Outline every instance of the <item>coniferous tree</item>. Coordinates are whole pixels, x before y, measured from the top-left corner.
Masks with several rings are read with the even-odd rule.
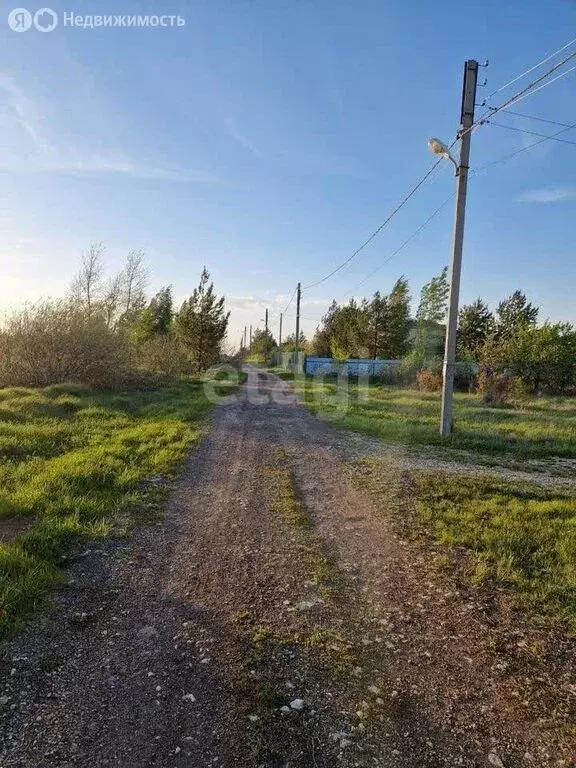
[[[477,359],[479,350],[494,331],[495,323],[493,314],[482,300],[478,298],[471,304],[462,306],[459,313],[457,344],[458,355],[471,357]]]
[[[539,308],[528,302],[525,294],[521,290],[516,290],[510,297],[499,303],[497,311],[497,333],[499,338],[504,339],[511,339],[523,326],[532,326],[536,325],[539,312]]]
[[[386,347],[386,342],[385,337],[389,328],[388,297],[382,295],[378,290],[374,295],[369,305],[368,313],[369,317],[368,328],[368,347],[370,351],[369,356],[373,359],[383,356],[381,350]]]
[[[131,327],[132,335],[137,342],[141,342],[148,341],[158,336],[166,334],[171,330],[173,315],[173,304],[172,287],[168,286],[163,288],[153,297],[145,308],[136,313],[132,322]]]
[[[331,357],[332,353],[331,348],[331,340],[333,332],[333,326],[334,318],[338,310],[338,304],[334,299],[328,309],[327,313],[322,317],[321,324],[317,328],[311,344],[312,353],[320,357]]]
[[[409,347],[408,337],[410,325],[410,298],[408,281],[402,277],[397,280],[390,293],[386,298],[384,332],[379,350],[379,356],[385,359],[398,359],[404,357]]]
[[[435,356],[441,354],[445,332],[443,325],[446,315],[449,289],[446,266],[441,273],[424,286],[421,291],[420,301],[416,316],[416,337],[415,352],[417,357],[422,361]]]
[[[224,310],[224,297],[217,298],[213,289],[213,283],[209,283],[210,275],[204,267],[199,285],[188,299],[184,301],[174,320],[174,331],[177,337],[185,346],[192,362],[202,371],[217,362],[221,353],[221,345],[226,335],[230,313]]]
[[[268,330],[256,329],[253,334],[252,339],[252,343],[250,351],[251,355],[256,356],[265,360],[269,359],[272,353],[277,347],[277,343],[269,329]]]

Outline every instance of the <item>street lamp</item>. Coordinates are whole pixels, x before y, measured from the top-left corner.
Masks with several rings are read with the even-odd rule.
[[[427,144],[433,153],[452,162],[456,170],[456,206],[452,256],[450,268],[450,285],[443,370],[443,384],[441,402],[440,435],[446,437],[452,433],[452,404],[454,385],[459,297],[464,230],[467,184],[469,166],[470,144],[471,135],[474,125],[474,116],[478,63],[474,60],[468,60],[465,65],[464,82],[461,113],[461,122],[458,137],[460,141],[460,155],[458,163],[451,155],[449,147],[437,138],[431,138]]]
[[[459,166],[456,160],[452,156],[447,145],[439,139],[433,137],[428,140],[428,145],[430,149],[433,154],[441,156],[445,159],[449,159],[455,166],[455,175],[458,176],[459,174]]]

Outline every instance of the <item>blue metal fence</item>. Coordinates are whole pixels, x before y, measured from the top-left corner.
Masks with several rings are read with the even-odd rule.
[[[381,374],[386,370],[394,369],[401,364],[401,360],[356,359],[342,360],[336,360],[329,358],[307,356],[305,363],[305,374],[313,374],[318,371],[334,373],[342,373],[355,376],[373,376]]]

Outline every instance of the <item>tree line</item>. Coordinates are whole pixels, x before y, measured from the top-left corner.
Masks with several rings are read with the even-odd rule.
[[[412,315],[409,283],[403,275],[396,281],[389,293],[375,292],[371,298],[351,299],[346,303],[332,302],[310,341],[301,336],[299,347],[310,354],[337,359],[362,358],[403,360],[403,370],[415,378],[420,370],[432,371],[438,378],[441,371],[449,290],[448,271],[446,267],[421,288],[416,313]],[[469,381],[481,370],[490,376],[516,376],[532,391],[562,392],[576,385],[576,331],[570,323],[539,322],[540,308],[529,302],[524,291],[517,290],[499,302],[493,312],[481,297],[459,309],[457,341],[457,357]],[[256,330],[253,339],[252,354],[268,358],[278,347],[270,331]],[[294,351],[294,338],[290,337],[283,345],[284,351]]]
[[[202,372],[221,359],[230,315],[225,308],[225,297],[217,296],[207,270],[203,269],[197,286],[177,309],[174,305],[172,286],[163,287],[152,297],[147,297],[148,272],[143,251],[133,250],[129,252],[121,269],[111,277],[105,277],[104,245],[95,242],[82,256],[80,266],[64,299],[43,301],[25,307],[7,318],[0,330],[0,384],[44,385],[66,380],[80,381],[98,386],[117,386],[129,383],[141,374],[170,374]]]

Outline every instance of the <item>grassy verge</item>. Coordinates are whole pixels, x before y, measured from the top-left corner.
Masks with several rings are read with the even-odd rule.
[[[184,458],[188,449],[202,435],[201,421],[210,408],[201,383],[189,381],[176,383],[152,391],[102,392],[71,384],[53,386],[40,390],[18,388],[0,389],[0,531],[4,540],[0,544],[0,635],[10,629],[60,577],[58,565],[63,554],[82,538],[99,538],[109,535],[132,508],[146,509],[162,493],[159,484],[144,482],[152,476],[169,476]],[[224,382],[212,385],[223,394],[232,388]]]
[[[436,552],[434,563],[454,566],[460,578],[473,587],[493,585],[508,592],[515,604],[533,616],[559,620],[576,632],[576,495],[525,484],[519,485],[488,477],[458,477],[427,472],[413,473],[402,481],[395,474],[393,468],[373,459],[365,459],[354,463],[351,469],[353,481],[368,486],[388,515],[390,509],[401,526]],[[390,508],[391,497],[395,500]]]
[[[464,547],[473,554],[474,567],[470,575],[473,584],[495,582],[513,591],[516,603],[534,613],[551,616],[567,622],[576,633],[576,497],[547,491],[541,488],[506,484],[490,478],[456,478],[425,474],[420,479],[420,498],[418,509],[422,519],[432,531],[436,540],[451,547]]]
[[[533,398],[522,403],[491,407],[483,403],[478,395],[457,393],[454,402],[454,432],[450,438],[440,438],[438,431],[440,412],[440,393],[425,393],[395,386],[360,386],[351,382],[342,385],[314,380],[310,377],[297,377],[291,383],[308,409],[342,427],[381,438],[385,441],[409,445],[426,445],[484,453],[490,455],[506,455],[517,458],[542,458],[552,456],[576,458],[576,398],[545,397]]]

